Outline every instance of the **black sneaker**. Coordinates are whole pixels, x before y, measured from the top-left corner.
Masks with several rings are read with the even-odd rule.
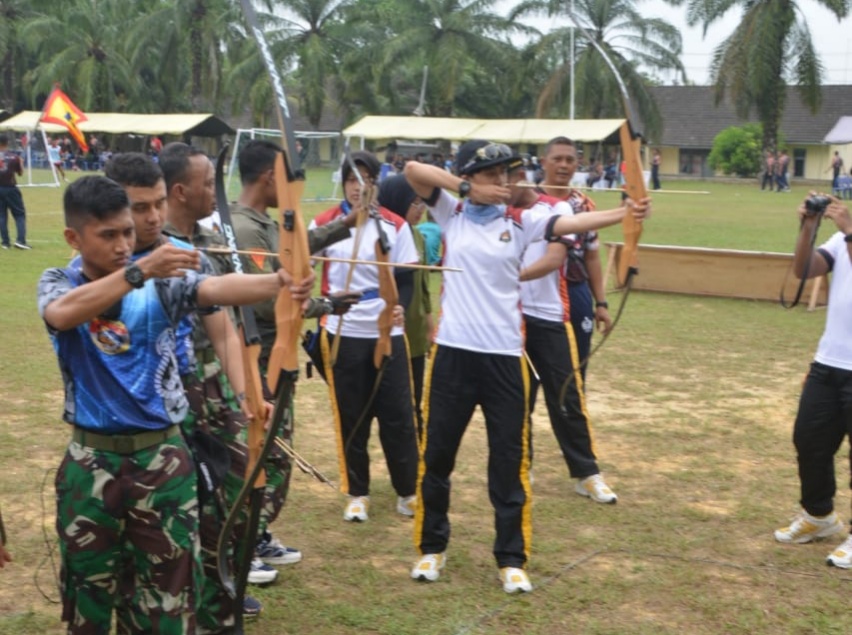
[[[262,611],[262,604],[256,599],[250,596],[245,596],[243,602],[243,614],[244,618],[254,618],[260,615]]]
[[[33,248],[26,243],[16,242],[15,241],[14,246],[15,248],[23,250],[30,250]]]

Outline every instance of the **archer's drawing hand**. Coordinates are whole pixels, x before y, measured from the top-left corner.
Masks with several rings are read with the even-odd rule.
[[[471,183],[470,199],[479,204],[504,204],[508,203],[511,197],[511,189],[505,186],[492,184]]]
[[[200,253],[194,250],[184,249],[171,244],[163,244],[148,255],[139,259],[135,262],[142,270],[146,279],[155,278],[182,277],[188,269],[196,270],[200,269]]]

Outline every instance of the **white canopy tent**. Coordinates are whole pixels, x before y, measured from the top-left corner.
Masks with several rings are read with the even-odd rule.
[[[342,132],[346,138],[360,137],[362,149],[366,140],[402,139],[413,140],[425,140],[444,139],[452,141],[464,141],[472,139],[486,139],[490,141],[514,144],[542,144],[557,136],[565,136],[580,142],[594,142],[615,139],[624,119],[578,120],[552,119],[472,119],[405,116],[401,117],[381,116],[366,116]]]
[[[85,113],[88,120],[79,124],[80,130],[85,133],[92,132],[116,134],[163,135],[217,136],[225,134],[233,134],[234,130],[226,122],[211,114],[143,114],[121,113]],[[30,131],[39,126],[49,134],[59,134],[67,132],[66,128],[57,124],[39,123],[41,111],[23,111],[0,123],[0,130]]]

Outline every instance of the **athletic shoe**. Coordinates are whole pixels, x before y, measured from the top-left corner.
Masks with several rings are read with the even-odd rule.
[[[531,592],[533,588],[527,575],[523,569],[512,567],[505,567],[500,569],[500,579],[503,584],[503,590],[507,593],[511,594],[519,592]]]
[[[274,568],[266,564],[258,558],[254,558],[252,561],[250,570],[247,579],[248,583],[253,584],[260,585],[272,583],[278,577],[278,571]]]
[[[425,554],[417,561],[411,571],[411,578],[416,580],[432,582],[437,581],[440,575],[440,571],[444,568],[446,561],[446,557],[445,553],[439,553],[435,554]]]
[[[416,496],[412,495],[413,496],[402,497],[398,497],[397,502],[396,511],[400,514],[407,517],[412,517],[415,515],[416,503]]]
[[[368,514],[369,496],[350,496],[347,506],[344,513],[344,520],[352,522],[363,522],[368,520]]]
[[[839,546],[827,557],[826,562],[829,566],[833,566],[845,569],[849,569],[852,568],[852,535],[849,535],[843,543]]]
[[[33,248],[32,247],[25,243],[17,242],[17,240],[14,244],[14,247],[18,249],[25,250],[30,250]]]
[[[0,244],[0,248],[7,250],[10,249],[10,245],[6,244]]]
[[[608,487],[601,474],[595,474],[583,479],[579,479],[575,485],[575,492],[582,496],[591,498],[594,502],[605,504],[615,504],[617,501],[617,495]]]
[[[815,517],[802,510],[800,514],[793,519],[789,526],[776,530],[773,535],[778,542],[801,544],[828,537],[843,531],[844,525],[834,512],[824,517]]]
[[[302,553],[297,549],[285,546],[277,539],[275,539],[268,531],[263,533],[257,545],[255,555],[258,558],[268,565],[283,565],[296,563],[302,560]]]
[[[250,596],[245,596],[243,602],[243,618],[253,618],[259,616],[262,611],[262,604],[256,599]]]

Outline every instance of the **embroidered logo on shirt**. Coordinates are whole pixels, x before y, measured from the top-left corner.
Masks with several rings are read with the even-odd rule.
[[[511,242],[511,236],[510,231],[506,230],[500,235],[499,240],[502,242],[506,243]]]
[[[130,339],[128,331],[123,322],[101,318],[95,318],[89,322],[89,331],[93,342],[98,349],[104,353],[110,355],[120,354],[126,352],[130,346]]]

